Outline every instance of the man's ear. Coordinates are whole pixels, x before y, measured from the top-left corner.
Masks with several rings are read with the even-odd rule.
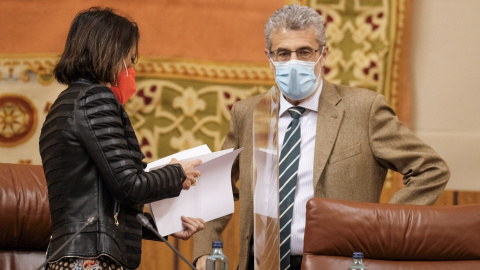
[[[265,54],[267,58],[267,60],[269,63],[271,69],[275,74],[275,67],[272,62],[269,56],[269,50],[267,49],[265,49]]]

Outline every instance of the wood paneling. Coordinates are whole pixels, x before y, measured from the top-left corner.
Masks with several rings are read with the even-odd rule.
[[[188,270],[191,268],[165,244],[160,242],[150,241],[143,241],[142,248],[142,261],[139,270],[165,269],[172,270]],[[229,269],[236,269],[238,264],[239,246],[239,214],[238,216],[239,203],[235,201],[235,211],[229,224],[223,234],[224,246],[223,250],[229,261]],[[193,259],[193,237],[186,241],[178,240],[172,237],[169,237],[169,242],[180,251],[185,258],[191,262]]]
[[[445,190],[439,197],[434,205],[452,205],[475,204],[480,204],[480,192],[470,191],[465,191]],[[390,180],[387,181],[382,192],[380,203],[387,203],[397,191],[404,187],[402,180],[402,175],[398,173],[393,172]]]
[[[466,191],[461,191],[445,190],[441,195],[435,204],[436,205],[454,205],[475,204],[480,204],[480,192]]]

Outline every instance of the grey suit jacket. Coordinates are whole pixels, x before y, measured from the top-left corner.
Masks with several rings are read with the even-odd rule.
[[[403,181],[405,186],[392,197],[389,203],[404,204],[433,204],[444,189],[450,175],[447,165],[435,151],[423,142],[401,123],[382,95],[369,90],[331,84],[325,80],[319,102],[317,121],[317,131],[315,140],[314,177],[313,182],[314,196],[336,199],[367,202],[379,202],[381,193],[388,169],[396,171],[404,175]],[[232,186],[235,199],[240,199],[240,256],[239,269],[246,269],[249,251],[249,241],[253,233],[252,138],[253,111],[257,103],[263,98],[262,94],[236,103],[231,112],[230,131],[225,140],[223,148],[244,148],[232,168]],[[231,218],[231,215],[206,223],[205,230],[196,234],[194,238],[194,258],[211,253],[211,241],[221,240],[221,234]]]

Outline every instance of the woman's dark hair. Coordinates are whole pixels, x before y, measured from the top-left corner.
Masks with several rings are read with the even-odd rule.
[[[138,57],[138,46],[139,34],[138,27],[136,23],[126,18],[116,14],[112,9],[108,8],[93,7],[87,10],[79,12],[73,21],[67,37],[65,48],[60,60],[54,69],[54,75],[58,82],[68,85],[80,78],[94,79],[103,82],[114,82],[117,70],[116,69],[123,59],[128,56],[129,52],[133,47],[137,48],[135,56],[135,61]]]

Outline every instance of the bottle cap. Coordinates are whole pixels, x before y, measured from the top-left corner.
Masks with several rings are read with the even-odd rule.
[[[222,241],[213,241],[212,244],[212,248],[223,248],[223,244]]]
[[[354,252],[353,254],[353,258],[358,259],[362,259],[363,257],[363,253],[361,252]]]

